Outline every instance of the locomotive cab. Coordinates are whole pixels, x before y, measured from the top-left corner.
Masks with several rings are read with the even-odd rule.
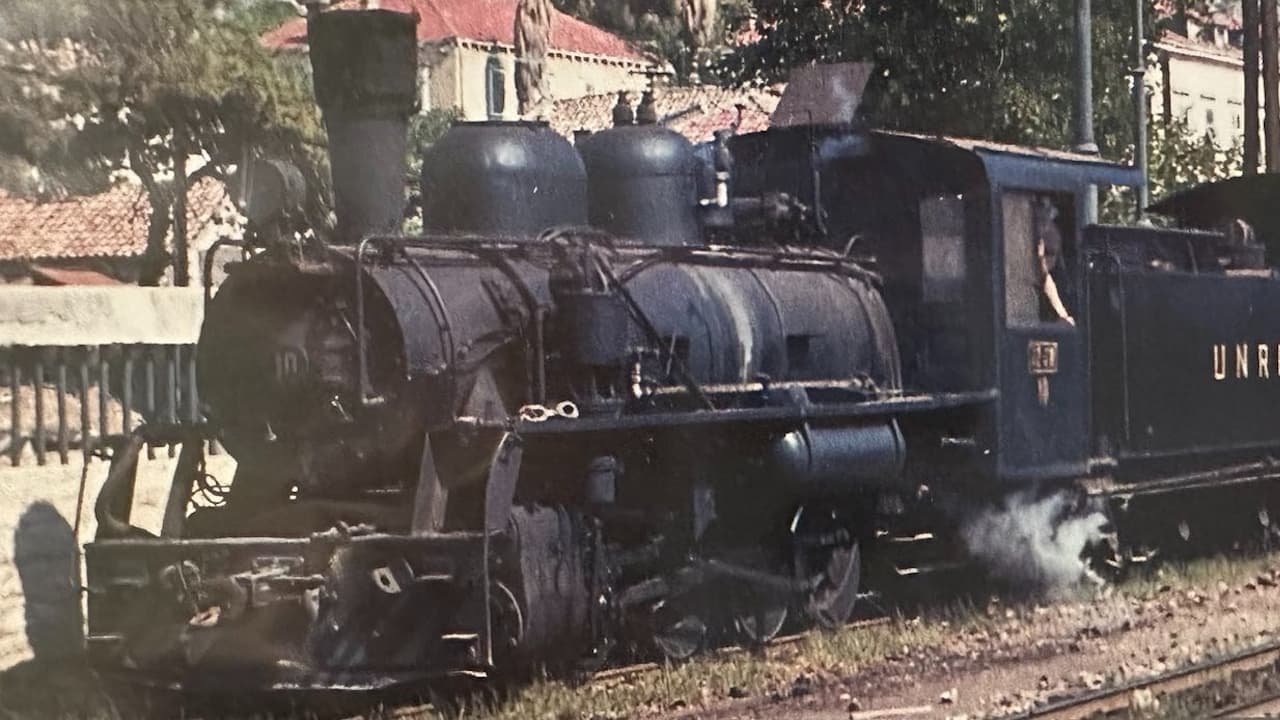
[[[863,260],[876,269],[898,333],[905,389],[923,394],[989,392],[989,402],[972,405],[972,416],[929,418],[937,443],[968,452],[944,453],[917,473],[922,482],[942,466],[971,468],[977,476],[1011,483],[1087,476],[1092,455],[1087,267],[1085,247],[1086,194],[1099,185],[1133,186],[1140,181],[1137,171],[1089,156],[968,140],[883,131],[857,132],[835,126],[786,128],[734,139],[738,194],[755,195],[778,191],[810,201],[823,219],[824,233],[814,241]]]
[[[1141,180],[1135,169],[1104,162],[1093,156],[1056,153],[1046,157],[995,146],[975,147],[986,168],[993,200],[991,234],[998,245],[997,262],[1002,271],[995,286],[997,297],[997,384],[1000,394],[992,420],[997,454],[996,476],[1005,483],[1088,477],[1092,452],[1091,438],[1089,293],[1086,283],[1088,260],[1085,246],[1088,196],[1099,186],[1134,186]]]
[[[805,205],[818,229],[798,241],[825,248],[873,268],[881,280],[881,290],[893,316],[902,358],[904,386],[913,391],[929,393],[965,392],[989,388],[986,318],[990,317],[991,247],[986,234],[986,185],[980,163],[964,150],[897,133],[859,131],[846,125],[786,127],[733,138],[735,197],[786,196]]]

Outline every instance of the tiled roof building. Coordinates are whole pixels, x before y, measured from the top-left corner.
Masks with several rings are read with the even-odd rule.
[[[1152,108],[1156,116],[1166,119],[1181,118],[1194,133],[1210,133],[1220,148],[1227,148],[1243,141],[1244,89],[1243,73],[1242,30],[1237,6],[1228,13],[1218,9],[1206,14],[1188,10],[1178,10],[1170,1],[1162,0],[1157,5],[1161,29],[1153,44],[1158,64],[1147,72],[1147,83],[1153,89]]]
[[[419,19],[417,32],[419,43],[439,43],[459,40],[513,46],[515,0],[384,0],[378,4],[381,8],[407,13],[417,12]],[[618,36],[559,11],[553,11],[551,46],[554,51],[592,55],[646,62],[651,62],[643,53]],[[306,40],[306,21],[299,16],[268,32],[262,38],[264,44],[271,48],[303,47]],[[358,0],[347,0],[330,6],[336,8],[363,7],[371,4]]]
[[[151,211],[145,192],[136,184],[122,183],[101,194],[45,201],[0,194],[0,273],[11,281],[29,277],[41,282],[70,283],[102,282],[101,276],[129,283],[136,278],[137,264],[145,252]],[[206,236],[222,218],[228,202],[224,185],[207,177],[196,183],[188,192],[187,225],[192,248],[198,248],[200,238]]]
[[[514,80],[514,22],[517,0],[381,0],[380,8],[418,14],[420,105],[424,111],[433,108],[458,108],[466,120],[515,119],[517,114]],[[552,98],[564,99],[625,89],[640,90],[646,85],[650,76],[669,73],[669,68],[617,35],[556,10],[552,17],[550,50],[545,68]],[[296,17],[262,35],[264,45],[281,50],[305,50],[306,21]],[[365,0],[343,0],[330,8],[367,7],[376,4]]]

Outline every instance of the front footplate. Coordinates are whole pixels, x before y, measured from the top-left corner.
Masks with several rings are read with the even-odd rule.
[[[371,689],[459,674],[475,675],[488,672],[493,662],[485,598],[484,538],[480,533],[452,533],[420,536],[356,535],[336,530],[306,538],[227,538],[207,540],[131,539],[96,541],[85,546],[88,587],[88,649],[95,666],[104,673],[143,683],[184,690]]]

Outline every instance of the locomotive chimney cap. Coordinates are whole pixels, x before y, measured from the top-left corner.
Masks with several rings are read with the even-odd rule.
[[[418,14],[380,9],[329,9],[308,17],[308,43],[317,103],[324,114],[351,113],[367,116],[384,116],[409,115],[415,110],[418,97],[416,30],[419,19]]]

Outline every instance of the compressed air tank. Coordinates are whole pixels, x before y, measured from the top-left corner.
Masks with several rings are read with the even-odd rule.
[[[582,139],[578,147],[586,168],[588,180],[588,212],[590,223],[623,239],[640,243],[671,246],[700,244],[700,236],[697,209],[698,162],[692,144],[679,133],[657,125],[617,126]]]
[[[543,122],[481,122],[456,124],[424,155],[422,180],[424,228],[430,233],[512,238],[533,238],[549,227],[586,224],[586,177],[582,162],[571,144]]]

